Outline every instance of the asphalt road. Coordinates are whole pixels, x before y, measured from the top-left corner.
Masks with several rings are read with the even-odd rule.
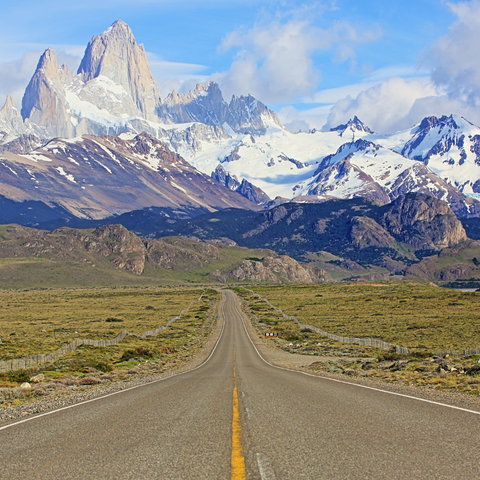
[[[192,371],[47,415],[34,417],[27,422],[11,424],[0,429],[0,479],[221,479],[242,478],[267,480],[288,479],[480,479],[480,415],[470,412],[273,367],[261,359],[246,332],[233,292],[227,292],[223,310],[225,314],[225,328],[214,352],[206,363]],[[235,394],[238,398],[238,421],[235,425]],[[245,465],[245,476],[241,467],[232,471],[232,462],[237,465]]]

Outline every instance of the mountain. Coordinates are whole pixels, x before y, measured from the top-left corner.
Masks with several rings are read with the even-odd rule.
[[[401,148],[401,154],[407,157],[424,162],[431,170],[443,179],[463,192],[469,194],[477,194],[480,199],[480,129],[462,117],[452,115],[439,118],[435,117],[427,117],[412,131],[413,137]]]
[[[408,192],[424,192],[446,201],[457,215],[464,217],[480,217],[480,203],[474,200],[480,193],[480,129],[459,116],[429,117],[410,130],[389,135],[377,135],[357,117],[326,132],[315,131],[291,133],[281,125],[276,114],[252,95],[234,96],[226,102],[218,84],[211,82],[199,85],[187,94],[172,92],[162,99],[149,66],[144,47],[137,43],[128,25],[118,19],[106,31],[91,38],[76,74],[63,65],[58,65],[54,50],[50,47],[43,53],[24,95],[20,112],[9,96],[0,112],[0,150],[1,194],[11,199],[43,201],[50,205],[56,202],[78,216],[97,218],[148,206],[166,208],[197,204],[204,208],[221,208],[241,205],[232,200],[216,201],[210,193],[203,202],[199,191],[188,200],[189,190],[185,184],[180,185],[187,192],[182,200],[178,200],[178,189],[156,192],[158,176],[152,185],[144,177],[134,178],[145,167],[108,167],[106,183],[91,191],[96,179],[77,187],[93,173],[85,169],[85,158],[77,166],[61,152],[88,137],[91,147],[85,148],[84,158],[93,155],[90,167],[103,169],[94,158],[103,155],[102,147],[93,147],[94,137],[128,135],[121,142],[141,133],[160,141],[200,172],[264,208],[287,201],[316,202],[331,198],[369,197],[387,203]],[[118,194],[124,188],[131,196],[122,201]],[[138,198],[130,204],[133,189],[139,189]],[[49,148],[59,141],[63,148]],[[134,155],[128,159],[139,165]],[[46,157],[51,161],[47,168]]]
[[[325,157],[320,163],[311,180],[305,187],[303,196],[315,196],[319,198],[342,198],[365,197],[374,199],[387,203],[409,192],[418,192],[434,196],[447,202],[456,214],[463,217],[480,215],[480,204],[462,194],[455,188],[429,170],[423,162],[409,159],[391,150],[361,138],[355,142],[346,143],[339,148],[335,154]]]
[[[233,241],[242,247],[253,248],[264,247],[292,257],[299,261],[312,261],[326,252],[343,262],[353,262],[360,268],[369,268],[373,265],[388,269],[393,272],[404,271],[407,266],[417,263],[424,256],[458,244],[468,239],[463,226],[446,203],[433,197],[418,193],[409,193],[386,205],[361,198],[346,200],[332,200],[321,203],[288,203],[263,212],[257,212],[228,209],[183,220],[179,219],[168,221],[159,217],[143,223],[142,235],[157,238],[175,235],[189,236],[206,240]],[[123,223],[127,219],[123,216],[114,220]]]
[[[210,177],[199,172],[161,142],[145,133],[137,135],[127,134],[116,136],[87,136],[66,140],[56,139],[28,154],[14,154],[8,151],[0,155],[0,192],[12,200],[37,200],[51,206],[60,207],[77,217],[97,219],[132,210],[153,206],[182,210],[186,208],[210,211],[225,208],[259,209],[256,205],[237,193],[213,181]]]
[[[226,127],[234,132],[262,134],[270,123],[280,125],[276,114],[252,96],[233,97],[229,104],[224,101],[221,91],[216,83],[201,84],[187,95],[172,92],[163,101],[147,60],[144,45],[138,45],[128,25],[119,20],[100,35],[95,35],[89,43],[76,74],[70,72],[66,65],[59,66],[53,49],[49,48],[43,53],[22,100],[21,118],[16,114],[12,117],[12,109],[7,107],[9,114],[0,112],[0,128],[9,134],[20,135],[30,133],[29,125],[35,125],[37,136],[46,139],[57,137],[71,138],[85,134],[94,135],[117,134],[127,131],[147,131],[158,138],[156,131],[164,124],[200,123],[221,128]]]
[[[71,285],[114,284],[119,282],[136,284],[175,281],[207,281],[224,282],[231,278],[246,281],[266,281],[270,283],[310,283],[324,280],[325,272],[309,266],[303,266],[289,257],[279,256],[271,251],[263,249],[249,250],[231,246],[207,244],[198,240],[172,237],[158,240],[140,238],[122,226],[114,224],[86,230],[65,227],[49,232],[13,225],[2,226],[0,230],[0,257],[11,259],[2,265],[2,275],[0,282],[2,286],[20,286]]]

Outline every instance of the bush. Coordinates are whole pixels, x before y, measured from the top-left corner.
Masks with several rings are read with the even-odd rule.
[[[93,368],[105,373],[110,372],[113,370],[113,366],[109,363],[104,361],[99,361],[93,365]]]
[[[31,375],[25,370],[20,370],[18,371],[10,372],[6,375],[10,381],[20,383],[28,382],[30,381],[30,377]]]

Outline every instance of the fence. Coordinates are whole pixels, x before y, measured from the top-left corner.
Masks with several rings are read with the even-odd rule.
[[[277,308],[273,305],[270,302],[251,290],[245,289],[265,302],[273,309],[287,319],[295,321],[300,329],[307,329],[315,332],[321,335],[342,343],[363,345],[366,346],[372,346],[378,348],[389,350],[395,348],[396,353],[407,354],[411,352],[409,348],[391,344],[378,339],[368,338],[344,337],[326,332],[314,326],[301,324],[297,318],[293,316],[286,315],[282,310]]]
[[[127,336],[134,336],[143,339],[149,336],[153,336],[166,329],[175,321],[180,319],[191,307],[195,303],[200,302],[205,292],[204,290],[199,298],[191,302],[188,307],[180,312],[180,314],[169,320],[166,324],[161,326],[154,330],[147,331],[141,335],[129,332],[125,330],[113,339],[109,340],[75,339],[69,344],[62,347],[54,353],[44,354],[37,354],[32,356],[3,361],[0,361],[0,373],[4,373],[23,369],[34,368],[42,364],[55,362],[65,354],[73,351],[80,346],[84,345],[98,347],[106,347],[116,345],[122,341]]]

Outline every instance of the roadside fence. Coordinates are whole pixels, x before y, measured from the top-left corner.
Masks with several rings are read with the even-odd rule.
[[[367,346],[372,346],[377,348],[389,350],[395,348],[396,353],[405,354],[412,353],[409,348],[391,344],[378,339],[369,338],[345,337],[340,336],[326,332],[314,326],[303,324],[302,325],[296,317],[287,315],[280,309],[271,304],[267,299],[265,299],[255,292],[251,290],[244,288],[247,291],[251,293],[269,305],[272,309],[281,314],[284,318],[295,321],[300,329],[307,329],[315,332],[321,335],[341,343],[362,345]]]
[[[169,320],[166,324],[161,326],[154,330],[147,331],[141,335],[129,332],[125,330],[113,339],[109,340],[75,339],[69,344],[62,347],[54,353],[44,354],[36,354],[31,356],[8,360],[0,361],[0,373],[4,373],[24,369],[34,368],[45,363],[53,363],[67,353],[73,352],[77,348],[83,345],[97,347],[107,347],[117,345],[127,336],[132,336],[143,339],[149,336],[153,336],[166,329],[174,322],[180,319],[182,315],[188,312],[194,303],[201,301],[205,292],[205,289],[198,299],[191,302],[188,307],[180,312],[180,314]]]

